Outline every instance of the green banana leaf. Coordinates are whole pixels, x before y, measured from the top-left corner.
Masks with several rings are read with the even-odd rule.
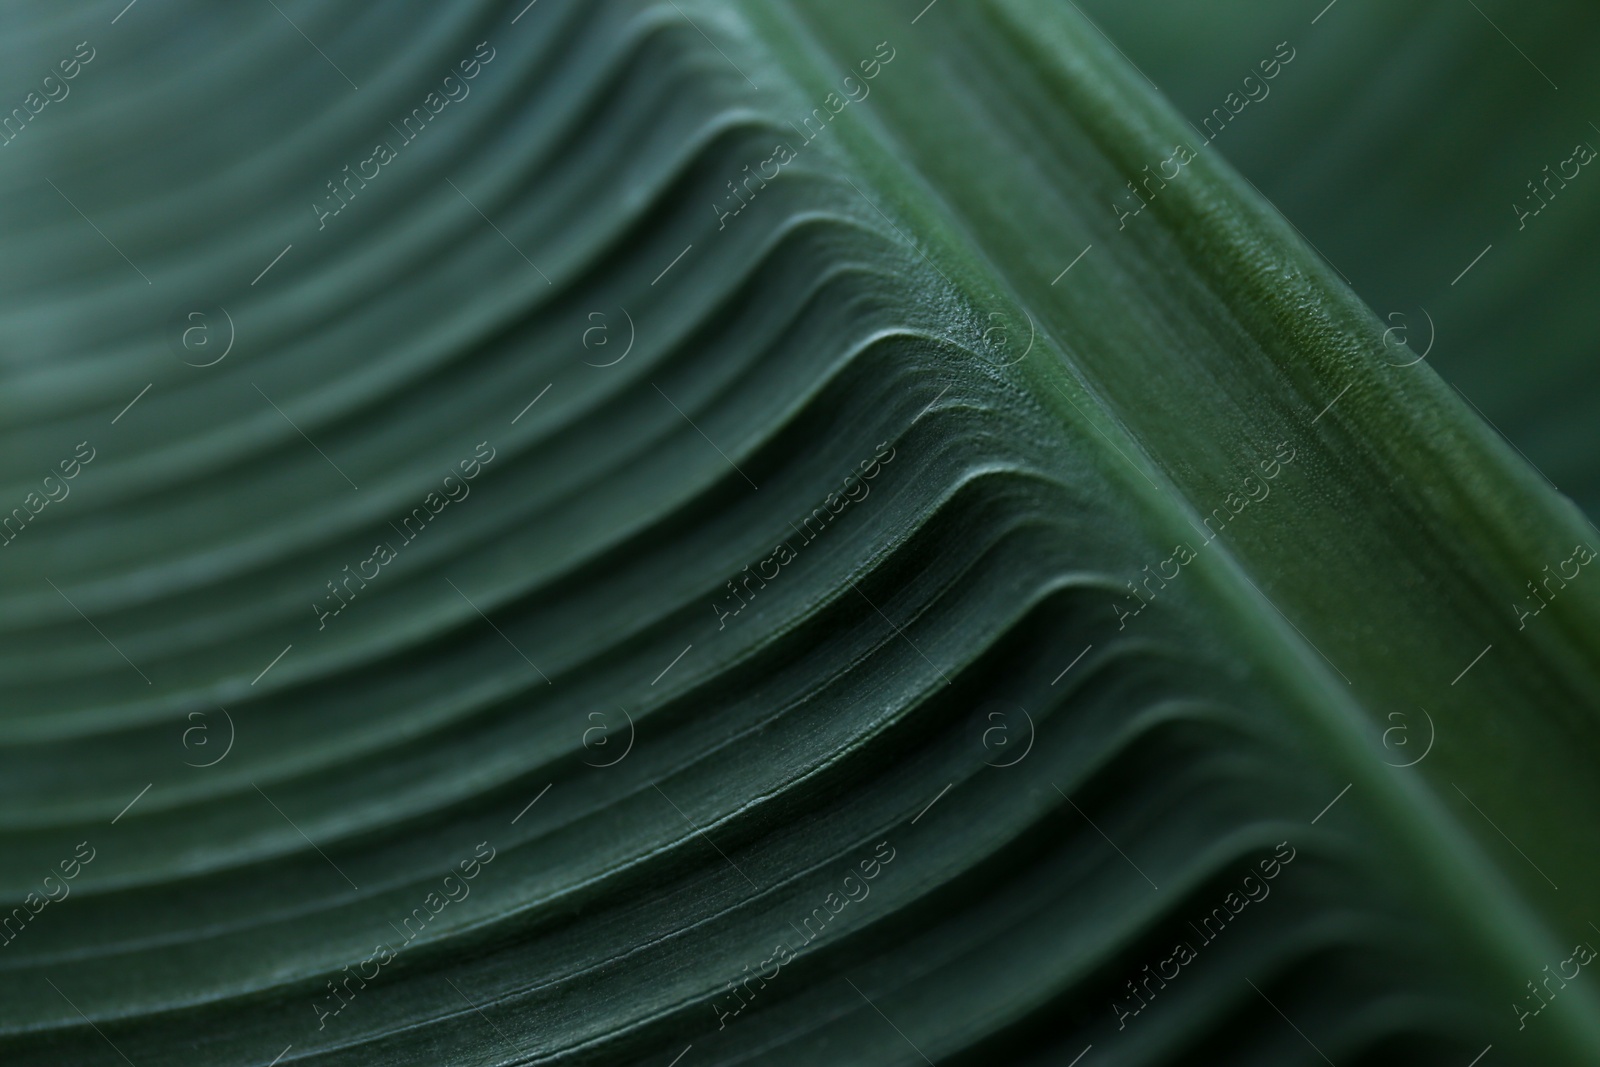
[[[1563,167],[1578,143],[1600,149],[1599,77],[1589,59],[1600,30],[1600,9],[1570,1],[1533,6],[1451,0],[1399,5],[1342,2],[1283,5],[1253,0],[1198,6],[1151,0],[1117,3],[1083,0],[1080,8],[1295,225],[1385,320],[1391,349],[1409,339],[1413,354],[1389,353],[1394,364],[1422,355],[1541,472],[1595,516],[1600,510],[1600,412],[1591,295],[1600,285],[1600,261],[1590,252],[1590,236],[1600,219],[1600,199],[1587,191],[1588,167]],[[1264,84],[1260,62],[1272,58],[1280,41],[1297,56],[1281,75]]]
[[[1588,573],[1600,535],[1269,203],[1077,8],[1031,0],[878,4],[624,0],[214,8],[139,2],[9,14],[7,99],[20,107],[1,152],[5,357],[0,675],[0,1056],[7,1064],[1078,1064],[1593,1064],[1600,1052],[1594,957],[1599,581]],[[1460,321],[1490,351],[1495,302],[1463,295]],[[1295,31],[1331,34],[1345,3]],[[1432,205],[1420,232],[1454,233]]]

